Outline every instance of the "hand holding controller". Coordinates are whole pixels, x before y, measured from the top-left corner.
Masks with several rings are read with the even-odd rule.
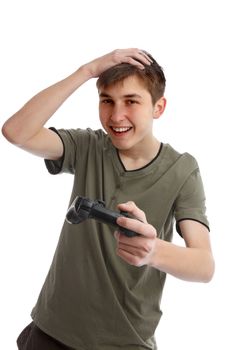
[[[66,217],[67,222],[71,224],[78,224],[87,219],[94,219],[100,222],[104,223],[109,224],[115,227],[122,233],[128,237],[133,237],[139,234],[128,229],[118,225],[116,221],[118,217],[123,216],[136,219],[131,216],[126,212],[116,212],[106,208],[104,202],[99,200],[94,201],[82,196],[77,196],[68,210]]]

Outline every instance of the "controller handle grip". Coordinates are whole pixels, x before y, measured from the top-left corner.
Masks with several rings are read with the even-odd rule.
[[[116,212],[106,208],[102,206],[93,206],[89,218],[94,218],[98,221],[112,225],[116,227],[118,231],[124,234],[128,237],[138,236],[138,233],[121,226],[117,224],[117,218],[119,217],[126,216],[124,217],[134,218],[131,216],[126,212]]]

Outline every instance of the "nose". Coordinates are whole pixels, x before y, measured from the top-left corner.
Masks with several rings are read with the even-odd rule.
[[[118,123],[122,122],[125,118],[125,110],[122,106],[115,104],[112,109],[111,112],[111,120],[116,123]]]

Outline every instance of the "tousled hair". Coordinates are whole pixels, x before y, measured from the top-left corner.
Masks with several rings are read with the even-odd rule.
[[[149,53],[145,53],[150,57],[153,62],[149,65],[144,65],[145,68],[143,70],[134,65],[127,63],[122,63],[114,66],[108,69],[101,74],[98,79],[96,84],[98,89],[102,88],[106,88],[117,83],[122,81],[127,78],[131,76],[137,76],[144,84],[146,88],[150,94],[152,99],[152,103],[155,104],[159,98],[161,98],[164,94],[166,83],[165,75],[162,68]]]

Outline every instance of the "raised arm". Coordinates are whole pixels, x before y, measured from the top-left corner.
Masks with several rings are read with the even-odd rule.
[[[61,157],[63,153],[63,145],[58,135],[52,131],[44,127],[45,124],[70,95],[74,93],[79,87],[89,79],[98,77],[102,72],[115,65],[125,62],[136,65],[143,69],[145,64],[150,64],[150,60],[143,51],[136,49],[124,49],[120,50],[116,50],[98,58],[82,66],[77,70],[66,78],[43,90],[30,99],[24,106],[5,122],[2,128],[2,132],[9,142],[29,152],[48,159],[57,159]]]
[[[9,141],[17,146],[41,157],[52,159],[56,159],[62,156],[63,150],[63,146],[61,140],[54,132],[44,127],[45,124],[68,97],[83,83],[88,79],[88,73],[82,68],[80,68],[70,76],[61,81],[43,90],[30,99],[24,106],[5,122],[2,129],[3,134]]]

